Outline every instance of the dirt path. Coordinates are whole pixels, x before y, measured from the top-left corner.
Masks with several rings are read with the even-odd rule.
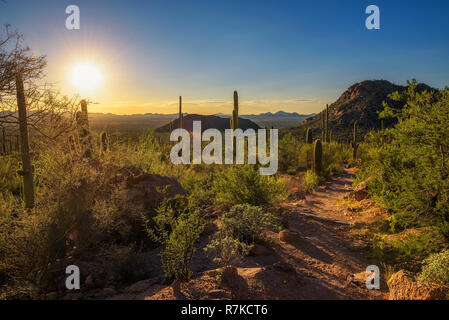
[[[307,299],[385,299],[385,292],[365,289],[365,268],[371,264],[364,256],[363,243],[355,242],[349,235],[351,216],[345,214],[345,208],[340,201],[352,191],[351,184],[355,173],[349,169],[345,169],[343,173],[337,176],[325,185],[321,187],[313,194],[307,196],[305,200],[298,203],[288,203],[288,220],[291,230],[298,232],[304,240],[295,245],[280,243],[279,255],[296,268],[299,273],[304,275],[298,298]]]
[[[367,265],[374,264],[366,259],[366,252],[361,249],[364,245],[351,239],[349,235],[351,217],[344,214],[345,210],[340,201],[351,192],[351,185],[354,174],[350,169],[345,169],[342,173],[301,201],[282,204],[283,219],[288,221],[289,229],[298,233],[302,240],[291,243],[279,242],[277,233],[270,234],[275,243],[273,249],[246,258],[243,264],[237,269],[238,275],[229,286],[217,286],[213,267],[199,248],[193,264],[194,277],[190,282],[181,284],[181,292],[175,295],[172,287],[159,284],[141,283],[142,292],[136,292],[132,295],[128,293],[113,297],[117,299],[386,299],[386,291],[368,290],[365,284],[365,272]],[[208,242],[208,237],[201,237],[200,248]]]

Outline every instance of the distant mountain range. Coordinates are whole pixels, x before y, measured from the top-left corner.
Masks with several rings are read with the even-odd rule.
[[[89,113],[89,120],[91,127],[95,129],[122,130],[135,130],[165,127],[171,121],[178,119],[178,114],[163,114],[151,113],[127,115],[118,115],[109,113],[105,114],[99,113]],[[253,114],[245,115],[240,115],[238,119],[245,120],[250,120],[259,127],[269,127],[282,128],[296,126],[309,117],[313,116],[316,114],[306,115],[279,111],[275,113],[268,112],[257,115]],[[211,116],[203,116],[203,121],[217,121],[218,129],[224,126],[221,123],[229,125],[230,115],[219,113]],[[185,113],[184,112],[184,119],[191,114]],[[215,117],[226,121],[222,121],[208,117]],[[246,123],[244,120],[242,123]],[[251,124],[249,127],[253,127]]]

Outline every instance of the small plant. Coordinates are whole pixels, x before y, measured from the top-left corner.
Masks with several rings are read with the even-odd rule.
[[[252,247],[252,246],[238,240],[229,236],[223,236],[219,233],[218,236],[209,243],[204,249],[206,253],[214,257],[213,260],[216,263],[222,266],[236,265],[241,262],[244,256],[248,255]]]
[[[264,233],[266,229],[271,228],[278,230],[280,229],[279,223],[274,215],[265,211],[259,207],[244,204],[242,205],[237,205],[233,207],[226,213],[222,217],[220,230],[225,236],[229,236],[247,244],[252,244],[256,242],[267,242],[267,239]]]
[[[261,176],[256,166],[248,165],[241,167],[234,167],[218,172],[213,182],[213,189],[216,195],[215,200],[218,203],[230,207],[235,204],[241,204],[246,203],[254,205],[261,205],[278,202],[286,199],[288,193],[284,185],[282,180],[272,176]]]
[[[308,170],[305,174],[303,178],[304,186],[305,184],[305,189],[307,193],[313,193],[313,192],[318,185],[320,181],[319,175],[318,177],[313,170]]]
[[[152,239],[162,244],[164,247],[161,253],[162,266],[164,271],[166,280],[170,282],[179,281],[185,281],[189,280],[191,275],[190,266],[196,249],[195,244],[199,237],[205,226],[205,221],[198,211],[189,212],[186,207],[187,200],[182,197],[176,197],[171,199],[165,200],[157,210],[158,214],[152,221],[146,220],[147,232]]]
[[[418,277],[418,281],[422,283],[434,283],[444,285],[449,285],[449,248],[439,253],[432,254],[424,260],[422,270]]]

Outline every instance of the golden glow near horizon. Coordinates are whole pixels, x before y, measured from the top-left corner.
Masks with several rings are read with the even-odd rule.
[[[69,75],[69,79],[71,83],[80,94],[87,94],[95,92],[104,82],[104,76],[102,72],[98,66],[93,63],[88,61],[76,63],[71,69]]]

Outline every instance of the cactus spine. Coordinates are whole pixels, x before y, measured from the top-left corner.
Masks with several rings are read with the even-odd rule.
[[[312,131],[311,128],[308,128],[306,132],[306,143],[309,144],[313,143]]]
[[[321,173],[322,167],[322,144],[320,140],[319,139],[315,141],[313,148],[313,171],[318,175],[322,174]]]
[[[23,178],[23,187],[24,193],[25,207],[29,209],[34,207],[34,181],[33,174],[34,176],[33,168],[31,164],[31,159],[29,151],[28,131],[27,124],[27,115],[25,98],[23,80],[19,73],[16,77],[16,85],[17,101],[19,117],[19,124],[21,147],[20,146],[21,151],[22,167],[21,174]]]
[[[357,139],[357,121],[355,121],[353,127],[353,138],[352,142],[353,152],[353,159],[355,160],[357,157],[357,150],[358,146]]]

